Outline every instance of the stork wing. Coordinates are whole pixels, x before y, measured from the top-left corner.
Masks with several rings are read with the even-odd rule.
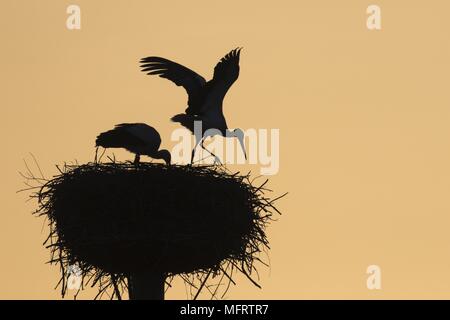
[[[237,79],[239,75],[239,61],[241,48],[236,48],[224,56],[215,67],[213,79],[206,84],[209,92],[207,100],[203,103],[201,111],[196,114],[214,111],[222,112],[223,99],[231,86]]]
[[[168,79],[175,83],[178,86],[183,86],[187,92],[189,96],[195,95],[195,94],[206,82],[204,78],[192,70],[179,64],[164,58],[158,57],[148,57],[140,60],[141,66],[141,71],[145,72],[149,75],[159,75],[160,77]]]
[[[142,123],[123,123],[115,126],[115,130],[119,131],[123,130],[130,134],[136,139],[135,145],[139,145],[138,141],[143,145],[153,146],[157,151],[159,148],[161,143],[161,139],[160,135],[158,131],[152,127],[146,124]]]
[[[217,86],[222,87],[222,90],[224,90],[223,95],[225,95],[228,90],[231,86],[237,79],[239,75],[239,69],[240,71],[239,62],[241,48],[236,48],[223,57],[216,66],[214,70],[214,76],[212,81],[216,83]]]

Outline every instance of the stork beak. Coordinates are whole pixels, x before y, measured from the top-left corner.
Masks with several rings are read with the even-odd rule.
[[[244,140],[244,136],[245,135],[242,134],[238,135],[238,139],[240,143],[240,145],[244,154],[245,158],[246,161],[247,159],[247,157],[245,147]]]

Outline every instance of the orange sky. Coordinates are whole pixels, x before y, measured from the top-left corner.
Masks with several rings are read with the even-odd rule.
[[[186,65],[209,78],[218,59],[234,47],[243,46],[240,77],[226,96],[224,108],[230,127],[280,129],[280,172],[271,178],[270,185],[277,193],[291,192],[278,206],[284,214],[267,231],[271,242],[270,269],[260,268],[262,291],[241,277],[226,295],[229,299],[378,298],[450,298],[450,174],[449,77],[450,73],[449,2],[444,0],[426,1],[422,0],[372,1],[355,0],[263,1],[128,1],[3,0],[0,6],[1,61],[0,88],[1,135],[3,139],[1,169],[0,282],[0,298],[59,299],[59,291],[53,289],[59,278],[58,268],[45,265],[50,253],[42,246],[47,231],[43,219],[31,216],[35,202],[26,202],[27,194],[15,194],[24,184],[17,171],[24,171],[23,159],[31,162],[30,152],[36,156],[47,177],[56,173],[55,164],[76,160],[81,163],[93,160],[95,135],[121,122],[145,122],[155,126],[161,133],[164,147],[171,148],[170,133],[178,126],[168,120],[185,109],[186,97],[184,90],[163,79],[147,77],[139,71],[138,62],[141,57],[158,54]],[[68,31],[65,24],[67,6],[75,2],[82,8],[82,30]],[[382,31],[369,31],[366,27],[366,7],[374,2],[382,9]],[[366,289],[366,267],[379,264],[382,274],[382,290]],[[168,292],[167,298],[185,298],[185,287],[180,283]],[[230,166],[234,170],[260,170],[258,165]],[[115,155],[121,160],[132,159],[129,153],[118,151]],[[86,291],[80,298],[92,299],[93,291]]]

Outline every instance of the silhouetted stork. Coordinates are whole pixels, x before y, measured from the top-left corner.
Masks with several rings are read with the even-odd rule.
[[[223,112],[223,100],[228,90],[237,79],[239,75],[239,62],[241,47],[231,51],[221,59],[214,69],[214,77],[208,82],[201,76],[188,68],[167,59],[159,57],[149,57],[141,59],[141,70],[149,75],[157,75],[170,80],[179,86],[183,86],[188,94],[188,107],[183,114],[178,114],[171,118],[172,121],[179,123],[188,129],[194,134],[194,121],[202,121],[202,129],[201,136],[196,136],[196,143],[192,151],[191,162],[193,161],[196,147],[200,144],[202,148],[214,156],[217,162],[217,157],[205,148],[203,144],[204,138],[218,134],[227,137],[237,137],[245,156],[244,134],[241,129],[229,130]],[[217,129],[215,133],[210,133],[205,136],[205,131],[209,129]]]
[[[160,133],[152,127],[143,123],[136,123],[130,124],[124,123],[115,126],[114,129],[101,133],[96,139],[96,147],[113,148],[123,148],[131,152],[136,154],[135,159],[136,165],[140,160],[140,155],[144,155],[149,156],[155,159],[163,159],[169,165],[171,161],[171,155],[169,151],[164,149],[159,151],[161,140]]]

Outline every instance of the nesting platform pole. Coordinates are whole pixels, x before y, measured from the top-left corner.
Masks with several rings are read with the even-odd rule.
[[[128,282],[129,300],[164,300],[165,284],[166,277],[164,274],[160,274],[147,272],[143,272],[139,273],[134,273],[128,277]]]

